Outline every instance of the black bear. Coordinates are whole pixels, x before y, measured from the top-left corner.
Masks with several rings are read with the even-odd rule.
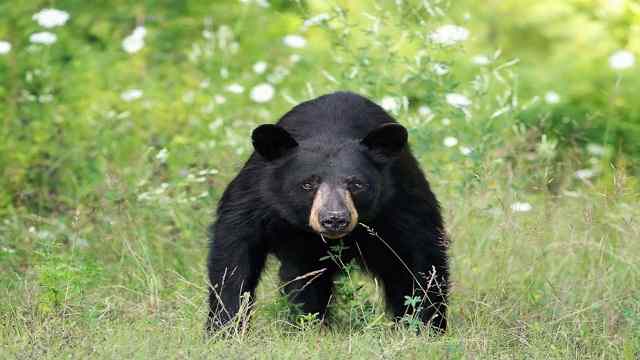
[[[409,311],[438,332],[446,330],[446,306],[448,290],[448,244],[438,203],[407,143],[408,132],[379,106],[362,96],[347,92],[337,92],[298,104],[276,123],[258,126],[252,133],[254,152],[224,193],[218,206],[217,219],[210,229],[210,251],[208,261],[210,288],[207,328],[210,332],[229,322],[239,311],[242,295],[246,293],[252,298],[268,253],[274,254],[281,262],[280,275],[286,294],[306,313],[316,313],[323,319],[332,293],[334,277],[340,273],[340,267],[326,257],[330,247],[340,240],[345,248],[341,253],[343,263],[355,260],[383,282],[387,305],[397,320]],[[406,296],[419,296],[423,303],[408,310]],[[304,274],[314,274],[312,281]]]

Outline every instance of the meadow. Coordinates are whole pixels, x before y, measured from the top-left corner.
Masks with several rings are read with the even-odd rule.
[[[0,358],[156,358],[397,359],[531,359],[637,359],[640,355],[640,106],[636,99],[640,78],[634,54],[640,54],[640,7],[633,1],[503,1],[481,6],[470,1],[281,1],[81,2],[70,1],[0,3],[0,272]],[[386,313],[378,282],[350,264],[336,284],[337,292],[330,325],[310,316],[295,316],[281,294],[276,259],[269,259],[255,303],[241,320],[211,338],[205,338],[207,229],[222,191],[251,153],[250,131],[259,124],[274,122],[296,103],[337,90],[352,90],[374,99],[408,128],[410,144],[442,205],[452,243],[450,249],[452,281],[449,332],[436,337],[409,320],[396,325]]]

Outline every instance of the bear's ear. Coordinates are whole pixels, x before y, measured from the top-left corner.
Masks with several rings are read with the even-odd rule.
[[[387,156],[394,156],[403,150],[407,142],[408,135],[406,129],[401,125],[397,123],[387,123],[381,125],[373,130],[362,140],[362,144],[371,150]]]
[[[298,144],[286,130],[276,125],[270,124],[263,124],[252,131],[252,138],[253,146],[258,153],[267,160],[271,161],[283,155],[288,151],[298,145]]]

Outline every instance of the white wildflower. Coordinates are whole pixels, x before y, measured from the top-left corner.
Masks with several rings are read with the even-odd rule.
[[[446,94],[446,102],[450,105],[456,108],[463,109],[468,107],[472,105],[472,101],[467,97],[461,94],[455,93],[448,93],[450,94]]]
[[[564,190],[563,193],[565,196],[574,198],[578,198],[582,195],[579,192],[573,191]]]
[[[257,61],[253,66],[253,71],[257,74],[261,74],[265,72],[268,66],[268,65],[266,62],[262,61]]]
[[[56,9],[51,8],[47,9],[43,9],[37,13],[33,15],[32,19],[36,21],[41,26],[47,28],[51,28],[64,25],[68,20],[70,16],[67,12]]]
[[[458,139],[454,137],[448,136],[450,137],[446,137],[443,142],[444,146],[449,147],[453,147],[457,145],[458,143]]]
[[[6,54],[10,52],[12,47],[11,43],[10,43],[6,41],[1,41],[0,39],[0,55]]]
[[[432,70],[436,75],[441,76],[446,75],[448,72],[449,74],[449,68],[447,65],[439,63],[436,63],[432,65]]]
[[[128,36],[123,40],[122,45],[123,49],[128,53],[132,54],[137,52],[141,50],[144,46],[144,40],[145,39],[136,37],[130,36]]]
[[[283,38],[283,43],[287,46],[291,47],[292,48],[302,48],[306,46],[306,39],[303,37],[299,35],[288,35]]]
[[[206,39],[212,39],[214,35],[215,34],[211,31],[206,29],[202,31],[202,36]]]
[[[587,151],[591,154],[595,156],[601,156],[605,154],[606,150],[604,146],[597,144],[593,143],[589,143],[587,146]]]
[[[145,37],[147,32],[145,27],[143,26],[137,26],[131,35],[135,37],[143,38]]]
[[[155,159],[157,160],[161,163],[165,163],[168,158],[169,154],[168,150],[165,148],[163,148],[156,154]]]
[[[398,110],[400,106],[396,99],[392,97],[388,96],[385,96],[381,101],[381,107],[387,111],[394,112]]]
[[[215,95],[214,98],[215,103],[221,105],[219,104],[224,104],[226,102],[226,98],[224,96],[220,95]]]
[[[448,118],[443,118],[442,121],[443,126],[449,126],[451,124],[451,120]]]
[[[556,104],[560,102],[560,97],[558,93],[554,91],[548,91],[545,95],[544,99],[547,104]]]
[[[490,64],[491,60],[485,55],[476,55],[471,60],[473,64],[480,66],[484,66]]]
[[[39,230],[36,234],[37,237],[43,240],[51,240],[55,238],[55,236],[51,231],[44,229],[46,230]]]
[[[124,91],[120,96],[122,100],[129,102],[136,100],[142,97],[143,93],[142,90],[138,89],[131,89]]]
[[[322,13],[308,19],[303,22],[303,28],[305,29],[319,24],[330,19],[330,15],[327,13]]]
[[[505,106],[495,111],[490,117],[490,119],[493,119],[498,117],[504,114],[510,110],[512,108],[509,106]]]
[[[208,125],[208,128],[210,131],[215,133],[223,124],[223,119],[219,117],[212,122]]]
[[[453,25],[445,25],[438,28],[433,32],[429,36],[432,42],[437,44],[449,46],[467,40],[470,34],[467,29],[459,26]]]
[[[227,91],[236,94],[240,94],[244,92],[244,88],[242,85],[235,83],[228,85],[226,88]]]
[[[146,29],[142,26],[137,26],[132,33],[123,40],[122,45],[123,49],[128,53],[135,53],[141,50],[144,46],[144,39],[146,35]]]
[[[188,104],[190,104],[194,102],[195,98],[196,95],[194,91],[188,91],[184,93],[182,97],[182,101]]]
[[[275,91],[274,87],[270,84],[266,83],[261,84],[257,85],[251,90],[250,97],[252,100],[258,103],[264,103],[270,101],[274,97]]]
[[[266,8],[270,7],[269,1],[267,0],[240,0],[241,3],[245,4],[249,4],[253,2],[257,5],[261,7]]]
[[[592,169],[582,169],[575,172],[576,179],[577,178],[581,180],[587,180],[595,176],[596,175],[596,171]]]
[[[634,66],[635,62],[635,58],[634,54],[627,50],[618,50],[612,54],[609,58],[609,66],[614,70],[625,70],[630,68]]]
[[[214,175],[219,173],[220,172],[216,169],[205,169],[198,172],[198,174],[199,176]]]
[[[429,117],[433,115],[433,111],[428,106],[424,105],[423,105],[418,108],[418,113],[423,116],[425,117]]]
[[[511,210],[514,212],[528,212],[532,210],[532,206],[530,203],[526,202],[516,202],[511,205]]]
[[[39,32],[31,34],[30,39],[29,37],[31,43],[37,44],[50,45],[56,42],[57,40],[57,36],[50,32],[45,32],[47,31],[43,32]]]
[[[268,81],[275,84],[281,82],[290,72],[286,67],[282,66],[277,66],[273,71],[267,78]]]
[[[38,97],[38,102],[43,103],[49,103],[53,101],[54,99],[53,95],[49,94],[43,94],[39,96]]]
[[[2,246],[1,248],[0,246],[0,250],[3,252],[10,254],[12,254],[16,252],[14,249],[9,248]]]
[[[293,55],[290,55],[289,60],[293,65],[301,60],[301,56],[298,54],[292,54]]]
[[[467,156],[471,154],[473,150],[473,149],[467,146],[460,146],[460,148],[459,149],[462,155]]]

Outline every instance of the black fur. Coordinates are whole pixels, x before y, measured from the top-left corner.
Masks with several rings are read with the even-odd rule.
[[[268,253],[274,254],[281,262],[280,276],[292,301],[300,304],[303,311],[324,316],[332,291],[334,278],[341,270],[330,260],[323,260],[334,240],[323,241],[307,224],[313,195],[300,190],[300,182],[309,176],[318,176],[338,180],[350,176],[358,176],[367,182],[367,190],[353,196],[360,222],[371,227],[388,246],[360,225],[342,240],[346,248],[342,254],[344,263],[354,259],[382,281],[390,310],[397,319],[407,312],[405,296],[419,296],[423,299],[421,312],[417,316],[438,331],[446,330],[446,305],[448,289],[448,269],[447,242],[438,203],[406,142],[406,131],[378,105],[361,96],[341,91],[300,104],[284,115],[276,125],[263,125],[254,131],[253,139],[256,150],[224,193],[218,207],[217,220],[212,226],[208,267],[211,286],[208,330],[215,330],[230,321],[238,312],[241,294],[247,292],[253,296]],[[296,277],[321,269],[325,270],[309,283],[311,277],[295,281]]]

